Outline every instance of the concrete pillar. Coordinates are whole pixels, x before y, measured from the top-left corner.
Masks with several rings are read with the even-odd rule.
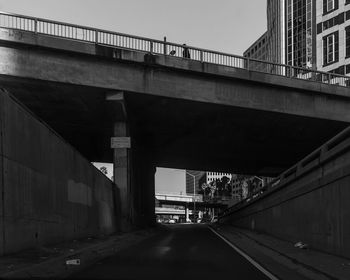
[[[118,230],[125,232],[131,230],[131,193],[130,188],[131,184],[130,167],[130,152],[128,148],[114,148],[114,157],[113,161],[114,165],[113,176],[118,192],[118,198],[116,199],[116,203],[120,213],[118,213],[117,220]],[[116,122],[114,126],[114,137],[124,137],[129,136],[127,124],[126,122]]]
[[[152,161],[152,153],[148,150],[144,148],[137,147],[135,143],[135,148],[132,152],[132,188],[134,196],[133,197],[133,215],[134,223],[138,228],[142,228],[150,226],[154,226],[156,222],[155,213],[155,176],[156,168]]]
[[[2,256],[5,252],[5,212],[5,205],[4,201],[5,199],[4,182],[5,178],[4,177],[4,143],[3,138],[5,134],[4,129],[3,131],[5,115],[4,109],[5,110],[4,100],[5,96],[5,92],[3,92],[0,88],[0,256]]]

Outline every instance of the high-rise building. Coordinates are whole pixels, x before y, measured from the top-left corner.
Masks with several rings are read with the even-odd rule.
[[[289,65],[300,67],[316,68],[316,31],[315,33],[316,25],[316,0],[286,0],[285,14],[286,54],[286,63]]]
[[[257,40],[244,52],[243,56],[253,59],[268,61],[284,64],[286,59],[285,58],[285,0],[267,0],[267,31]],[[251,62],[249,66],[257,70],[265,70],[266,72],[268,66],[265,64],[260,64],[257,62]]]
[[[266,60],[277,63],[286,64],[299,67],[316,68],[316,2],[321,0],[267,0],[267,21],[266,44]],[[251,51],[253,44],[243,55],[250,58]]]
[[[317,33],[316,37],[317,47],[317,69],[323,71],[341,74],[350,74],[350,0],[318,0],[316,6],[316,15]]]
[[[244,56],[256,59],[265,60],[305,68],[311,68],[326,72],[334,73],[342,75],[350,75],[350,0],[267,0],[267,32],[250,47],[244,52]],[[258,70],[263,70],[271,72],[269,67],[264,64],[252,61],[249,66]],[[332,81],[333,84],[338,81]],[[262,45],[262,37],[264,41]]]
[[[285,58],[285,0],[267,0],[267,36],[266,34],[267,42],[267,60],[277,63],[285,64],[286,59]]]

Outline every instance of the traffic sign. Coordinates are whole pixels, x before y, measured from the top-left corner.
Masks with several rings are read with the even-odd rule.
[[[130,137],[111,137],[111,148],[131,148],[131,144]]]

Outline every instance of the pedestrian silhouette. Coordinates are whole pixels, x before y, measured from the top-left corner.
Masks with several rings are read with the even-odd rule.
[[[190,58],[190,53],[188,48],[186,44],[183,44],[183,57],[186,58]]]

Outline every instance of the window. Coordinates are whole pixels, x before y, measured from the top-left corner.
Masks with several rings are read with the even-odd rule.
[[[350,26],[349,26],[345,28],[345,46],[346,50],[345,52],[346,58],[350,57]]]
[[[339,5],[339,0],[323,0],[323,15],[324,15],[338,9]]]
[[[324,65],[328,65],[338,61],[339,59],[339,50],[338,52],[339,46],[339,38],[338,31],[335,32],[324,37],[323,38],[323,57]]]
[[[333,10],[334,8],[334,0],[327,0],[327,12]]]
[[[346,0],[345,3],[345,5],[350,4],[350,0]]]
[[[334,55],[334,45],[335,47],[334,40],[334,35],[331,35],[327,37],[327,42],[326,40],[327,48],[327,63],[329,63],[333,62],[335,58]]]

